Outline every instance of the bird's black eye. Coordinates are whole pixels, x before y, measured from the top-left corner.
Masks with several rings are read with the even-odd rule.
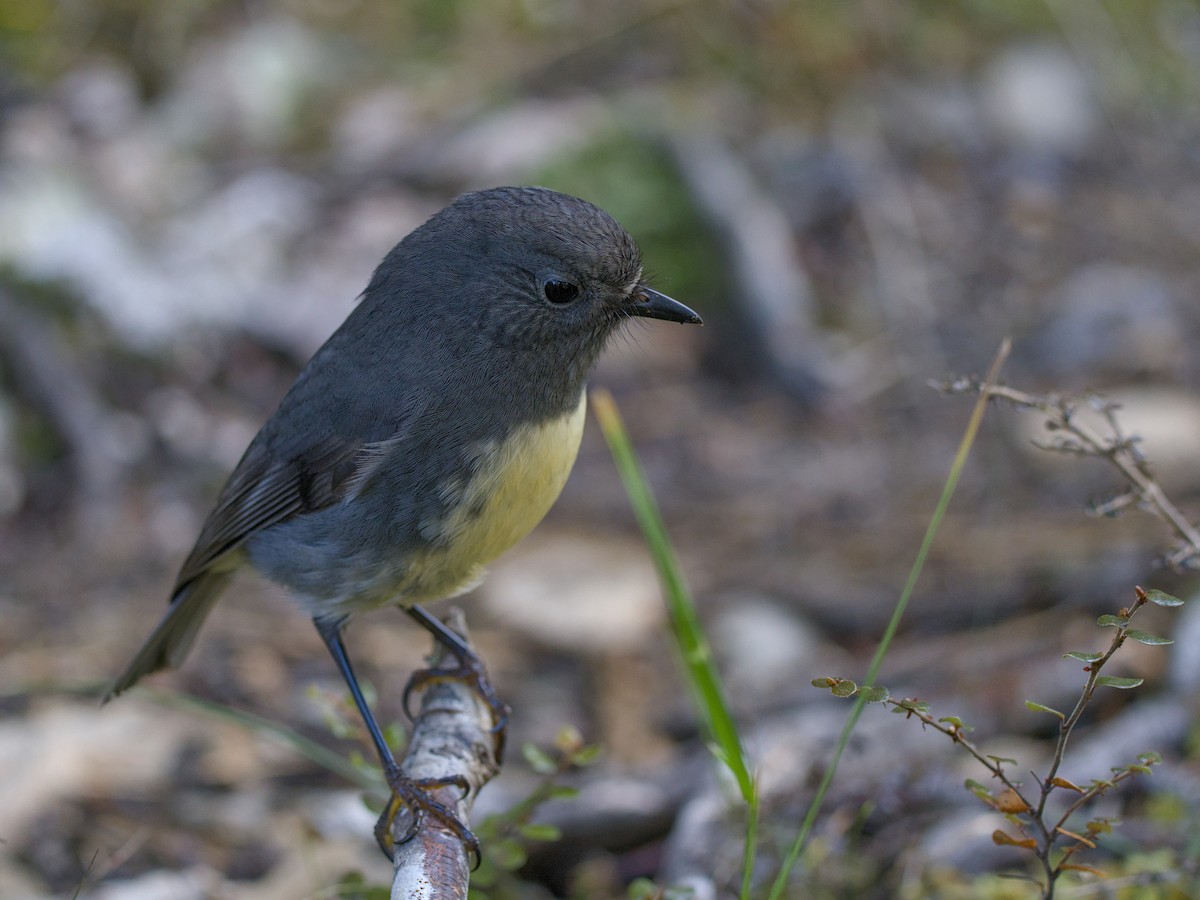
[[[555,278],[551,278],[544,283],[544,294],[551,303],[562,305],[573,301],[579,296],[580,290],[579,286],[572,282]]]

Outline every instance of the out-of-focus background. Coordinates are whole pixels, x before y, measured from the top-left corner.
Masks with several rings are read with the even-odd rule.
[[[95,696],[148,633],[222,480],[310,354],[345,316],[383,253],[426,217],[465,189],[532,182],[576,193],[611,211],[639,239],[656,286],[704,314],[703,330],[648,323],[615,342],[592,382],[614,391],[655,486],[767,791],[762,872],[792,840],[846,709],[809,685],[819,675],[861,676],[928,521],[970,410],[967,398],[940,396],[929,380],[985,370],[1004,335],[1015,339],[1005,378],[1024,390],[1101,390],[1120,398],[1164,489],[1194,515],[1200,476],[1200,7],[1190,0],[884,2],[479,0],[188,2],[22,0],[0,4],[0,892],[3,897],[256,898],[335,896],[351,873],[382,883],[390,870],[370,839],[371,818],[354,787],[259,733],[140,691],[100,709]],[[543,810],[565,839],[533,848],[517,896],[619,897],[637,875],[725,891],[740,878],[739,824],[723,805],[666,633],[657,582],[594,422],[560,504],[465,605],[473,635],[513,711],[511,745],[548,744],[568,724],[605,749],[601,762],[575,777],[585,793]],[[1084,676],[1062,652],[1103,646],[1094,618],[1128,603],[1139,582],[1188,596],[1195,584],[1158,566],[1172,536],[1149,515],[1086,518],[1085,507],[1124,488],[1101,461],[1057,458],[1034,449],[1038,418],[992,407],[883,676],[887,686],[969,720],[986,750],[1043,769],[1055,721],[1022,703],[1069,704]],[[1001,821],[960,787],[975,771],[947,740],[873,708],[841,770],[793,896],[937,896],[1020,857],[990,840]],[[1082,783],[1155,748],[1165,766],[1096,811],[1126,822],[1090,862],[1117,873],[1194,868],[1199,787],[1193,725],[1200,622],[1187,611],[1145,620],[1176,645],[1128,649],[1118,671],[1146,678],[1143,689],[1099,694],[1065,774]],[[151,683],[257,713],[345,754],[369,748],[330,735],[321,699],[341,687],[311,624],[274,588],[247,576],[222,600],[185,667]],[[429,648],[405,617],[383,610],[355,621],[347,641],[387,720],[400,720],[399,690]],[[517,753],[481,798],[480,813],[510,805],[535,778]]]

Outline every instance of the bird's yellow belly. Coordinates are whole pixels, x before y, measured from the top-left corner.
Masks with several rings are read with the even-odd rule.
[[[493,443],[479,447],[479,464],[473,479],[464,485],[448,485],[453,512],[439,524],[435,545],[409,562],[402,603],[408,604],[440,599],[463,593],[478,584],[484,576],[483,567],[526,536],[541,521],[560,494],[576,458],[584,426],[587,392],[582,392],[577,407],[564,417],[543,423],[518,427],[502,445]]]

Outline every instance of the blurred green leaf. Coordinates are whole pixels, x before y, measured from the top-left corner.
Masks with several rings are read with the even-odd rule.
[[[1136,688],[1144,683],[1144,679],[1140,678],[1105,676],[1101,676],[1096,679],[1096,684],[1121,689],[1125,689]]]
[[[603,746],[599,744],[592,744],[580,748],[571,755],[571,761],[574,766],[579,767],[586,767],[596,762],[603,755]]]
[[[1046,712],[1055,715],[1061,720],[1065,720],[1065,714],[1055,709],[1033,701],[1026,700],[1025,704],[1028,710],[1035,711]]]
[[[633,880],[629,885],[627,889],[627,897],[631,900],[652,900],[661,896],[661,892],[657,885],[649,878],[640,877]]]
[[[1122,627],[1128,624],[1128,617],[1106,614],[1099,617],[1097,621],[1098,625],[1104,627]]]
[[[370,883],[361,872],[348,872],[336,883],[336,897],[342,900],[387,900],[390,896],[390,886]]]
[[[531,823],[521,826],[518,832],[521,836],[531,841],[550,842],[561,839],[561,830],[556,826],[546,823]]]
[[[1064,654],[1064,658],[1071,658],[1088,663],[1093,663],[1100,660],[1103,656],[1103,653],[1072,651]]]
[[[964,782],[964,786],[975,795],[981,799],[992,800],[992,792],[984,785],[976,780],[968,777]]]
[[[832,686],[830,690],[833,695],[840,698],[847,698],[852,696],[858,691],[858,687],[855,682],[844,678]]]
[[[1158,605],[1166,607],[1175,607],[1183,605],[1184,601],[1180,599],[1159,590],[1150,590],[1145,592],[1147,600]]]
[[[558,770],[557,763],[546,753],[531,743],[524,743],[521,749],[523,757],[532,770],[537,774],[546,775],[552,774]]]
[[[885,701],[890,697],[890,693],[889,689],[883,686],[873,685],[863,687],[860,692],[866,702],[881,702]]]
[[[408,730],[402,723],[393,721],[385,725],[383,729],[384,738],[390,747],[402,747],[407,745],[408,741]]]
[[[1125,635],[1131,639],[1147,645],[1158,646],[1171,644],[1175,641],[1141,631],[1135,630],[1128,630]]]
[[[509,838],[492,842],[487,849],[488,855],[501,870],[512,872],[522,867],[527,860],[527,854],[524,847],[516,839]]]

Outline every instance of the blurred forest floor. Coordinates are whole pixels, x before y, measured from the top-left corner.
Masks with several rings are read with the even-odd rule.
[[[341,684],[309,621],[270,585],[245,577],[220,604],[184,667],[101,709],[95,699],[149,631],[220,484],[309,355],[344,317],[381,256],[402,236],[464,189],[533,182],[578,194],[609,210],[639,239],[655,285],[701,312],[706,328],[635,327],[613,345],[592,382],[614,391],[655,486],[768,796],[760,889],[795,833],[848,708],[809,685],[821,675],[861,677],[934,508],[970,409],[929,387],[950,373],[982,373],[1005,335],[1015,342],[1003,379],[1025,391],[1102,392],[1118,400],[1165,490],[1194,519],[1200,512],[1200,7],[1188,0],[961,2],[409,2],[22,3],[0,6],[0,897],[134,898],[355,896],[347,873],[385,884],[390,869],[369,838],[372,818],[353,786],[262,734],[172,701],[175,690],[259,714],[349,756],[368,747],[333,736],[326,717]],[[584,794],[542,810],[565,837],[532,853],[509,896],[619,897],[637,875],[724,895],[740,882],[740,826],[722,799],[665,631],[659,585],[594,422],[565,493],[542,527],[501,561],[465,606],[474,638],[513,711],[510,744],[549,746],[566,725],[605,748],[599,763],[572,777]],[[1037,416],[992,406],[881,680],[971,723],[986,751],[1043,768],[1055,721],[1023,703],[1071,704],[1084,676],[1062,653],[1103,645],[1094,617],[1130,603],[1136,583],[1192,597],[1196,579],[1162,567],[1172,535],[1143,512],[1089,519],[1085,508],[1126,488],[1102,461],[1056,457],[1031,446],[1045,435]],[[1026,886],[979,880],[1024,861],[990,837],[1004,822],[961,787],[975,772],[945,739],[869,707],[795,880],[794,897],[1032,896]],[[1186,607],[1145,623],[1176,644],[1123,650],[1114,673],[1146,678],[1143,689],[1098,694],[1063,773],[1082,783],[1153,748],[1165,764],[1091,811],[1123,822],[1087,862],[1156,896],[1186,896],[1197,883],[1200,788],[1194,719],[1200,674],[1200,613]],[[387,720],[401,720],[400,689],[429,648],[404,617],[383,610],[355,621],[347,641]],[[515,753],[477,813],[509,807],[535,779]]]

